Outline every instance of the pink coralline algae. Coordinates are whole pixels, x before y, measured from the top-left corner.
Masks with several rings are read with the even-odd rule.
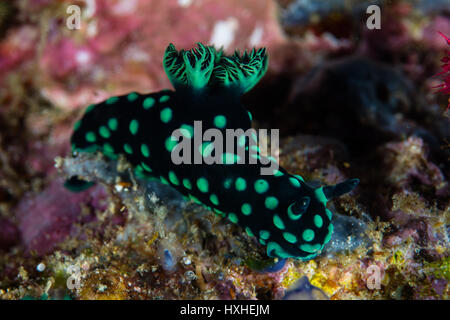
[[[77,224],[83,224],[95,219],[95,210],[105,210],[105,203],[102,203],[105,195],[102,187],[98,186],[91,192],[72,193],[63,188],[62,180],[58,179],[50,184],[46,189],[36,195],[29,195],[24,197],[15,210],[15,214],[18,220],[19,229],[22,236],[22,240],[28,251],[41,255],[50,251],[60,242],[77,230]]]

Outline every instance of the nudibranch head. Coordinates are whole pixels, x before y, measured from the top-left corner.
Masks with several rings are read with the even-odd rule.
[[[308,260],[313,258],[319,254],[325,245],[330,241],[334,228],[332,222],[332,212],[326,208],[327,201],[350,191],[359,183],[359,179],[351,179],[333,186],[328,186],[317,188],[312,188],[302,182],[302,193],[300,197],[288,204],[285,212],[280,211],[279,213],[274,215],[274,224],[278,233],[271,235],[271,240],[267,245],[267,254],[272,257],[285,258],[293,257],[302,260]]]

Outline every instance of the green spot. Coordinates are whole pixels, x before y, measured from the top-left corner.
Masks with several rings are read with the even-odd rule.
[[[200,177],[202,178],[197,179],[197,186],[200,191],[204,193],[208,192],[209,188],[209,184],[206,178]]]
[[[144,157],[148,157],[150,156],[150,152],[148,146],[146,144],[142,144],[141,147],[141,152]]]
[[[276,168],[273,172],[274,176],[279,177],[280,177],[284,175],[284,173],[277,169]]]
[[[284,232],[283,235],[284,238],[287,242],[292,243],[296,243],[297,241],[297,240],[296,236],[288,232]]]
[[[183,178],[183,184],[186,189],[190,190],[192,189],[192,185],[189,179],[185,178],[184,180]]]
[[[226,121],[227,123],[226,117],[222,115],[219,115],[214,118],[214,125],[219,128],[224,128],[226,125]]]
[[[321,228],[323,225],[323,220],[321,216],[317,214],[314,217],[314,223],[317,228]]]
[[[247,183],[246,185],[246,180],[240,177],[238,177],[235,182],[235,186],[238,191],[243,191],[246,189]]]
[[[296,177],[301,181],[304,182],[303,176],[302,178],[300,175],[293,175]]]
[[[128,143],[124,144],[124,149],[126,153],[131,154],[133,153],[132,147],[128,144],[126,144]]]
[[[142,166],[146,171],[151,172],[152,172],[152,170],[146,163],[142,162],[141,163]]]
[[[85,137],[87,141],[92,143],[96,141],[96,136],[94,132],[92,132],[90,131],[86,133]]]
[[[166,139],[165,144],[166,149],[170,152],[172,152],[173,148],[177,145],[177,142],[175,138],[171,136]]]
[[[210,199],[211,203],[212,203],[217,206],[219,203],[218,197],[214,194],[213,193],[210,197]]]
[[[252,113],[251,115],[250,111],[248,111],[248,115],[251,122],[252,120]]]
[[[192,138],[194,134],[194,130],[192,126],[190,125],[184,124],[180,126],[180,131],[182,135],[189,139],[191,139]]]
[[[164,96],[160,97],[159,102],[162,103],[166,102],[171,98],[167,95],[162,95]]]
[[[164,108],[160,113],[160,117],[162,122],[167,123],[172,119],[172,112],[171,108]]]
[[[108,123],[108,127],[113,131],[115,131],[118,127],[118,122],[116,118],[112,118],[110,119],[109,119]]]
[[[173,184],[178,186],[179,185],[179,181],[176,175],[173,171],[169,171],[168,175],[169,181]]]
[[[116,103],[119,99],[118,97],[110,97],[110,98],[106,100],[106,104],[112,104]]]
[[[105,126],[101,126],[99,129],[99,134],[104,138],[109,138],[111,135],[110,131]]]
[[[139,126],[138,120],[134,119],[132,120],[131,121],[129,125],[129,129],[132,135],[135,135],[137,133]]]
[[[306,231],[305,229],[302,235],[303,239],[303,240],[308,242],[313,240],[315,236],[315,235],[314,231],[310,229],[306,229]]]
[[[270,232],[265,230],[260,230],[259,234],[260,238],[265,239],[263,240],[267,240],[270,236]]]
[[[143,108],[147,110],[154,106],[155,102],[155,99],[152,97],[148,97],[144,99],[143,104]]]
[[[334,228],[332,224],[330,223],[328,227],[328,232],[324,240],[324,244],[328,243],[331,239],[332,234],[334,230]]]
[[[213,208],[213,211],[217,214],[223,217],[227,216],[226,215],[225,213],[215,208]]]
[[[160,176],[160,179],[161,183],[166,184],[164,185],[169,185],[169,184],[168,180],[163,177],[164,176]]]
[[[248,203],[244,203],[241,208],[242,213],[247,216],[251,214],[252,210],[252,208],[250,204]]]
[[[269,187],[269,185],[267,181],[263,179],[259,179],[255,182],[254,187],[256,192],[260,194],[261,194],[267,191]]]
[[[266,240],[262,239],[259,239],[259,243],[262,245],[266,245]]]
[[[129,101],[131,102],[134,101],[138,98],[138,94],[134,92],[133,92],[127,95],[128,102]]]
[[[76,131],[80,128],[81,124],[81,120],[80,120],[76,122],[75,121],[74,127],[74,131]]]
[[[238,143],[239,147],[242,147],[240,148],[244,147],[244,146],[246,142],[246,135],[242,134],[244,135],[240,135],[238,139]]]
[[[238,155],[230,153],[224,153],[223,156],[223,164],[233,164],[237,163],[240,159],[240,157]]]
[[[250,228],[246,227],[245,230],[248,236],[253,237],[254,237],[254,235],[252,231],[251,232]]]
[[[224,184],[224,188],[226,189],[230,189],[232,184],[232,180],[231,178],[227,178],[226,180],[225,178]]]
[[[189,195],[189,198],[197,204],[202,204],[200,200],[194,196],[193,195]]]
[[[114,148],[108,143],[105,143],[103,146],[103,152],[105,155],[106,156],[114,160],[117,159],[117,154],[116,156]]]
[[[332,220],[332,213],[329,209],[325,209],[325,212],[327,216],[330,221]]]
[[[96,106],[95,104],[90,104],[92,105],[89,105],[86,109],[85,113],[88,113],[92,111]]]
[[[202,155],[202,157],[209,157],[214,149],[214,143],[212,142],[203,142],[201,146],[200,145],[199,150]]]
[[[301,214],[295,214],[292,209],[294,207],[295,203],[291,204],[288,208],[288,217],[292,220],[297,220],[303,215]]]
[[[284,224],[280,217],[276,214],[274,214],[273,219],[274,224],[277,228],[282,230],[285,229],[285,225]]]
[[[307,244],[302,244],[301,246],[300,244],[300,249],[306,252],[310,253],[314,253],[321,249],[321,245],[319,244],[313,244],[315,245]]]
[[[276,197],[270,196],[265,199],[265,205],[267,209],[271,209],[271,210],[275,209],[278,205],[278,199]]]
[[[301,186],[300,182],[296,179],[292,177],[290,177],[289,180],[292,185],[296,187],[300,187]]]
[[[326,205],[327,201],[327,199],[323,191],[323,187],[321,187],[316,189],[315,188],[315,192],[314,190],[317,199],[325,205]]]
[[[274,242],[269,242],[267,245],[267,254],[269,257],[273,257],[284,258],[282,259],[293,257],[292,255],[288,253],[284,250],[282,248],[278,243]]]
[[[228,216],[228,218],[231,222],[236,223],[238,222],[238,216],[237,218],[236,214],[232,213],[229,213]]]
[[[103,148],[106,154],[107,153],[114,153],[115,151],[113,147],[108,143],[105,143],[103,146]]]

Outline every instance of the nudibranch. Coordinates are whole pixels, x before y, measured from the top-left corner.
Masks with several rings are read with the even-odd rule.
[[[73,152],[101,152],[110,159],[115,159],[122,153],[133,166],[137,176],[146,179],[158,179],[174,188],[187,197],[209,208],[216,213],[241,226],[249,236],[254,236],[261,244],[266,246],[268,256],[306,260],[316,257],[330,239],[333,232],[332,213],[326,207],[327,201],[350,191],[358,184],[358,179],[351,179],[337,185],[314,188],[308,185],[301,176],[290,174],[278,165],[272,174],[261,174],[262,163],[277,161],[272,157],[264,157],[258,148],[256,135],[243,134],[234,137],[237,147],[242,147],[245,151],[244,155],[234,152],[220,153],[216,139],[204,142],[194,123],[201,120],[202,130],[214,129],[225,136],[228,129],[246,131],[251,128],[252,116],[242,105],[240,99],[242,94],[250,90],[263,76],[267,68],[268,59],[265,48],[226,56],[222,51],[198,43],[196,48],[178,51],[171,43],[166,50],[163,62],[164,69],[176,91],[166,90],[149,94],[130,93],[126,95],[112,97],[101,103],[89,106],[81,120],[76,122],[71,140]],[[173,154],[182,143],[193,148],[191,154],[187,152],[182,156],[194,159],[219,156],[224,160],[211,163],[174,163]],[[70,179],[66,185],[75,188],[89,187],[92,183],[80,181],[75,177]],[[251,158],[258,161],[244,161]],[[182,133],[175,137],[174,132]]]

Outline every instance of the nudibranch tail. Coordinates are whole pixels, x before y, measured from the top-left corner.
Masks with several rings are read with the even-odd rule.
[[[349,179],[345,181],[332,186],[327,186],[323,188],[323,192],[328,201],[329,200],[338,197],[353,190],[359,183],[359,179]]]

